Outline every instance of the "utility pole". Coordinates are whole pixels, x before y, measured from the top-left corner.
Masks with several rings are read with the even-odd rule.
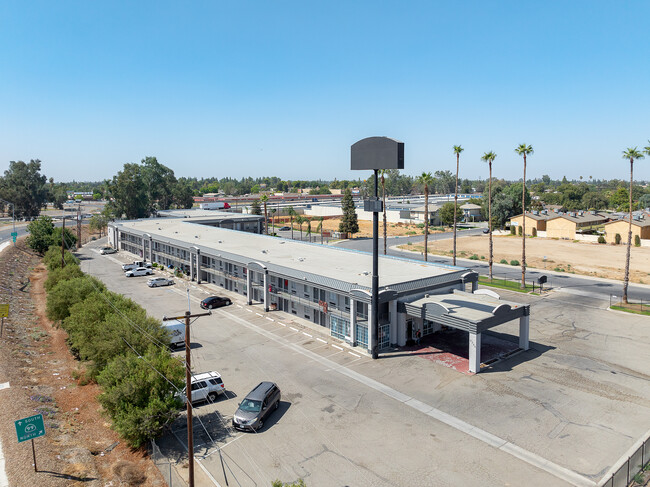
[[[186,311],[184,316],[170,317],[163,316],[162,321],[166,321],[175,320],[179,321],[184,319],[185,323],[185,356],[186,387],[187,427],[188,431],[187,436],[189,463],[189,477],[188,481],[189,487],[194,487],[194,451],[193,438],[192,411],[191,372],[190,337],[190,319],[211,315],[210,310],[206,313],[201,313],[192,315],[190,311]]]

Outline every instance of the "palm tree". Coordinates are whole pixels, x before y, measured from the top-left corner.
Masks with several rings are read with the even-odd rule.
[[[382,194],[383,208],[383,236],[384,256],[387,252],[387,224],[386,203],[385,180],[385,175],[388,171],[385,169],[380,169],[379,173],[381,177]]]
[[[424,187],[425,200],[424,215],[425,224],[424,253],[424,260],[428,262],[428,230],[429,226],[428,207],[429,186],[433,184],[434,179],[430,172],[424,172],[415,180],[418,184]]]
[[[629,266],[631,249],[632,233],[632,203],[633,181],[633,164],[635,159],[640,159],[644,158],[643,152],[639,151],[635,148],[629,148],[625,151],[623,151],[622,155],[624,159],[629,159],[630,163],[630,176],[629,199],[629,206],[628,237],[626,255],[625,273],[623,287],[623,295],[622,297],[623,303],[628,304],[628,297],[627,295],[629,279]]]
[[[323,244],[323,235],[322,230],[324,218],[325,217],[321,216],[317,218],[319,222],[319,223],[316,229],[316,232],[320,232],[321,240],[321,244]]]
[[[293,207],[294,206],[289,206],[288,211],[289,217],[290,215],[291,231],[291,237],[293,241],[293,226],[294,218],[296,215],[296,213]]]
[[[260,199],[264,206],[264,214],[265,232],[268,236],[268,221],[267,204],[269,197],[265,194],[260,197]]]
[[[311,219],[309,218],[305,218],[305,220],[307,224],[307,228],[306,233],[309,238],[309,242],[311,243],[311,236],[312,232],[311,223]]]
[[[491,191],[492,169],[492,163],[496,157],[496,154],[492,151],[484,153],[481,159],[489,164],[489,177],[488,186],[489,190],[488,195],[488,202],[489,236],[489,278],[492,279],[493,275],[492,268],[493,270],[493,251],[492,228],[491,201]]]
[[[305,218],[304,217],[300,215],[296,215],[295,220],[298,225],[299,225],[300,231],[300,239],[302,242],[302,226],[305,222]]]
[[[525,268],[526,270],[525,241],[526,236],[525,229],[525,212],[526,210],[525,205],[526,183],[526,158],[528,154],[533,154],[534,152],[532,146],[522,143],[514,150],[518,155],[523,156],[524,166],[522,197],[522,264],[521,262],[522,270],[521,289],[525,289]]]
[[[453,151],[456,155],[457,159],[456,175],[455,186],[454,213],[453,230],[453,265],[456,266],[456,261],[457,223],[457,210],[458,188],[459,159],[460,154],[464,149],[459,145],[453,146]]]

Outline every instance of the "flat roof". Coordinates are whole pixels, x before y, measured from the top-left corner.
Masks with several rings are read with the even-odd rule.
[[[167,218],[182,218],[186,219],[199,218],[206,220],[209,218],[221,220],[242,219],[250,219],[252,220],[263,219],[263,216],[233,212],[228,212],[216,210],[211,210],[196,208],[190,209],[168,210],[160,210],[157,212],[159,216]],[[146,220],[137,220],[141,222]]]
[[[138,234],[149,234],[157,241],[170,244],[183,243],[188,247],[195,246],[201,248],[202,252],[217,255],[221,252],[243,257],[246,261],[273,265],[295,270],[305,274],[313,274],[329,279],[348,282],[358,287],[371,288],[372,270],[372,253],[357,251],[269,236],[213,227],[182,219],[159,218],[151,219],[115,222],[117,229]],[[447,276],[457,278],[469,270],[466,268],[435,263],[428,263],[379,255],[379,286],[395,289],[397,285],[416,280]]]

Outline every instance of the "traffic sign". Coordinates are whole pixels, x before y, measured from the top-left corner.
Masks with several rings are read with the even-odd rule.
[[[12,231],[14,232],[11,232],[11,236],[13,237],[17,237],[17,235],[18,235],[16,231]]]
[[[15,421],[15,426],[18,442],[22,442],[45,435],[44,423],[42,414],[35,415]]]
[[[5,318],[3,317],[8,317],[9,309],[9,304],[0,304],[0,317]]]

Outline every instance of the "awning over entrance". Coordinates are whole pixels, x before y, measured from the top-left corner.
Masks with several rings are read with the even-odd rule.
[[[454,293],[430,295],[409,303],[403,303],[407,315],[423,319],[468,332],[470,336],[469,344],[470,372],[478,372],[480,365],[480,349],[481,333],[491,328],[516,319],[520,319],[519,347],[524,350],[528,350],[529,322],[530,306],[501,300],[497,294],[489,290],[479,290],[474,293],[470,293],[454,289]]]

